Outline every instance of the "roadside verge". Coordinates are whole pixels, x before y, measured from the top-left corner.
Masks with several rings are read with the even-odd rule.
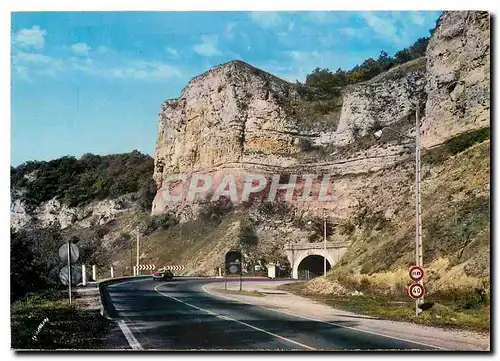
[[[351,312],[339,310],[312,300],[292,294],[288,292],[270,293],[265,291],[277,287],[286,282],[245,282],[245,294],[239,295],[234,285],[230,287],[231,294],[225,293],[220,284],[213,283],[201,287],[204,291],[216,297],[249,304],[305,319],[338,326],[337,322],[347,321],[356,322],[354,329],[359,331],[444,349],[449,350],[459,350],[482,351],[489,349],[489,336],[468,331],[448,330],[430,326],[419,325],[406,322],[392,321],[380,319],[374,317],[359,315]],[[249,295],[253,291],[257,292],[262,296]]]

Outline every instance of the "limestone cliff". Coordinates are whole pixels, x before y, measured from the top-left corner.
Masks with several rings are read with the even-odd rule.
[[[441,256],[462,255],[463,251],[435,237],[432,228],[445,222],[452,228],[451,209],[465,216],[477,211],[481,219],[489,192],[488,180],[482,175],[488,167],[487,152],[489,140],[458,155],[457,144],[463,144],[463,138],[449,146],[446,142],[464,134],[465,139],[477,139],[467,133],[489,126],[489,18],[486,12],[444,12],[429,42],[427,56],[398,66],[368,81],[346,87],[330,100],[327,107],[318,112],[316,107],[325,105],[310,98],[301,86],[289,83],[243,62],[234,61],[215,67],[191,80],[179,97],[165,102],[159,115],[154,174],[157,190],[152,209],[152,214],[173,213],[184,223],[196,219],[205,204],[188,201],[168,203],[162,195],[169,175],[180,173],[189,175],[200,173],[219,176],[252,172],[287,174],[331,174],[333,201],[324,203],[289,201],[294,213],[290,219],[266,218],[250,211],[258,241],[254,248],[259,255],[277,254],[285,243],[306,242],[310,236],[306,220],[320,217],[325,209],[328,219],[339,227],[328,239],[354,241],[354,245],[342,260],[351,267],[366,272],[404,265],[412,260],[412,245],[414,194],[414,145],[411,139],[415,134],[414,103],[420,106],[423,155],[423,201],[434,206],[424,216],[426,242],[434,248],[427,263]],[[469,160],[475,162],[481,170],[462,179],[470,179],[467,187],[461,186],[457,174],[466,174]],[[386,133],[378,140],[372,135],[387,126],[407,135],[410,139]],[[478,238],[468,237],[465,245],[484,242],[488,234],[481,224]],[[203,266],[192,264],[200,272],[219,261],[208,262],[204,257]],[[227,249],[238,241],[233,234],[219,250]],[[478,209],[470,210],[466,204],[476,204]],[[481,248],[481,257],[488,253],[487,248]],[[486,269],[482,261],[481,275]],[[454,184],[448,190],[445,184]]]
[[[177,173],[217,173],[259,171],[267,173],[316,171],[336,175],[366,174],[393,167],[410,156],[412,144],[402,137],[376,142],[371,137],[376,130],[388,125],[408,135],[414,134],[414,111],[411,104],[420,101],[422,120],[422,147],[431,147],[462,132],[489,126],[489,18],[486,12],[444,12],[428,46],[427,56],[396,67],[366,82],[345,88],[341,92],[334,107],[322,115],[309,111],[315,105],[304,96],[299,87],[240,61],[234,61],[215,67],[191,80],[178,98],[165,101],[159,115],[154,177],[158,190],[153,206],[153,214],[191,209],[185,217],[195,217],[196,209],[193,204],[168,204],[162,197],[166,176]],[[337,182],[339,202],[348,207],[331,206],[337,209],[336,214],[340,215],[356,202],[350,197],[346,197],[353,183],[342,186],[340,178]]]
[[[402,65],[366,83],[349,87],[342,92],[338,105],[340,109],[321,116],[303,110],[314,105],[302,96],[297,86],[286,82],[240,61],[233,61],[214,68],[192,80],[177,99],[165,101],[159,117],[158,134],[155,156],[155,170],[154,177],[159,191],[153,204],[153,214],[182,210],[193,208],[194,204],[167,204],[162,196],[164,181],[168,175],[178,173],[218,173],[256,171],[267,173],[302,173],[310,171],[341,175],[365,173],[390,167],[408,156],[408,147],[404,138],[387,143],[377,143],[371,138],[375,130],[387,125],[393,125],[404,131],[410,131],[411,123],[407,121],[412,117],[411,101],[424,95],[425,59],[418,59],[408,64]],[[371,139],[374,143],[360,151],[354,144],[361,138]]]
[[[455,11],[444,13],[440,18],[435,32],[431,38],[427,50],[427,58],[426,91],[428,95],[426,106],[426,116],[422,128],[423,135],[422,142],[423,146],[427,147],[438,144],[455,135],[468,130],[489,126],[490,118],[490,20],[488,12],[474,11]]]

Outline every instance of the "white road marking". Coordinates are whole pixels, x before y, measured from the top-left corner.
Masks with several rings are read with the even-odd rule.
[[[335,326],[349,329],[379,336],[397,340],[411,343],[420,345],[422,346],[434,348],[442,350],[449,350],[444,348],[437,346],[426,344],[421,342],[408,340],[403,338],[400,338],[379,333],[371,331],[356,328],[335,323],[312,318],[284,311],[266,307],[267,306],[258,305],[228,297],[213,293],[207,290],[204,285],[202,288],[205,292],[213,296],[226,299],[233,301],[258,307],[262,308],[276,312],[285,314],[305,319]]]
[[[219,315],[214,312],[191,304],[181,300],[177,298],[166,294],[156,289],[162,285],[159,285],[154,288],[154,290],[163,296],[171,299],[188,306],[207,313],[221,319],[228,321],[232,321],[243,325],[253,329],[267,334],[277,338],[291,343],[300,346],[309,350],[317,350],[312,347],[295,341],[279,335],[238,320],[227,316]]]
[[[120,320],[119,319],[118,324],[120,328],[127,340],[129,344],[133,350],[143,350],[142,346],[135,337],[132,332],[127,325],[124,320]]]

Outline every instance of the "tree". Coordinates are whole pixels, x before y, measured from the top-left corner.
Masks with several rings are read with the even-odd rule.
[[[393,65],[394,61],[390,55],[386,52],[382,50],[377,61],[379,64],[380,69],[381,71],[385,71],[387,70]]]

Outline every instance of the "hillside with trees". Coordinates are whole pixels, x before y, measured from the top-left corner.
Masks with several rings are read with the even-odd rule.
[[[29,161],[16,167],[11,167],[11,191],[15,198],[19,198],[31,210],[38,206],[42,203],[54,198],[71,207],[81,206],[89,203],[94,200],[101,200],[109,198],[116,198],[124,194],[135,193],[137,201],[144,210],[149,210],[156,190],[152,177],[153,171],[153,159],[149,156],[135,150],[129,153],[100,156],[88,153],[78,159],[72,156],[67,156],[49,161]]]

